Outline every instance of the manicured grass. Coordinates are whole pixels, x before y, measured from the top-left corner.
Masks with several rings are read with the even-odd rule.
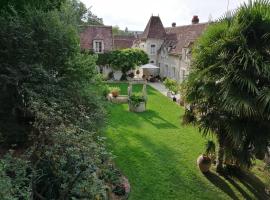
[[[131,193],[130,200],[162,200],[203,199],[246,199],[248,198],[253,199],[261,197],[258,193],[262,193],[263,187],[260,179],[256,179],[256,183],[251,181],[234,179],[225,179],[213,173],[206,176],[199,171],[196,165],[196,159],[204,150],[205,141],[198,132],[195,127],[181,125],[181,117],[183,114],[183,109],[155,90],[148,86],[148,96],[147,111],[143,113],[132,113],[128,111],[128,104],[123,104],[119,105],[113,104],[109,106],[110,118],[106,135],[108,139],[108,146],[116,157],[115,160],[117,166],[128,178],[131,184]],[[112,85],[121,87],[121,94],[127,94],[127,84]],[[134,91],[141,91],[141,85],[134,86]]]

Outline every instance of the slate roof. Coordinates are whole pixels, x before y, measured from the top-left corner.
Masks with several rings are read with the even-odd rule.
[[[104,51],[111,51],[113,47],[112,27],[112,26],[95,25],[91,25],[91,26],[84,27],[84,32],[83,30],[80,34],[80,44],[82,49],[88,49],[92,50],[93,48],[93,40],[103,40],[104,44]]]
[[[140,38],[144,40],[147,39],[164,39],[166,36],[166,32],[159,16],[151,16],[150,20],[149,20],[147,25],[144,31],[140,37]]]
[[[165,29],[167,34],[166,37],[165,41],[163,45],[165,47],[169,48],[169,53],[178,55],[182,53],[182,48],[188,47],[191,44],[202,34],[206,27],[207,27],[208,23],[202,23],[198,24],[195,24],[183,26],[174,27],[170,27]]]
[[[114,36],[113,37],[113,49],[120,49],[131,48],[136,38],[134,37],[136,36],[130,35],[132,36],[126,35],[128,36],[122,35],[116,35]]]

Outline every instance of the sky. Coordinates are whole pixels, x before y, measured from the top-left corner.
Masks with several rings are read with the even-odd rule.
[[[248,0],[81,0],[87,7],[91,7],[91,10],[94,14],[103,19],[104,24],[113,26],[118,25],[122,29],[128,28],[128,30],[139,31],[143,31],[149,19],[152,15],[156,16],[159,15],[165,27],[171,26],[172,22],[175,22],[178,26],[183,25],[191,24],[191,20],[193,15],[198,15],[201,22],[208,22],[210,17],[213,21],[214,20],[222,16],[227,10],[233,10],[237,8],[240,4],[244,2],[248,2]]]

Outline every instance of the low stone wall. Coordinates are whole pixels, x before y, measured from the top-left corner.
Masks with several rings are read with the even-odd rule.
[[[126,95],[120,95],[117,97],[113,97],[112,94],[109,94],[107,98],[108,100],[114,103],[122,104],[123,103],[128,103],[128,96]]]

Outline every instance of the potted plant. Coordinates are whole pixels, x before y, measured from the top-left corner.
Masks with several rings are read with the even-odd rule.
[[[205,148],[206,148],[205,153],[199,156],[197,160],[197,164],[200,170],[204,173],[208,172],[211,166],[212,162],[215,158],[215,143],[213,141],[209,141],[209,139],[206,143]]]
[[[177,83],[173,85],[171,85],[170,89],[172,92],[173,97],[173,101],[176,102],[177,100],[176,96],[174,96],[178,93],[179,89]]]
[[[110,90],[113,97],[115,98],[119,96],[120,92],[121,91],[119,87],[111,87]]]
[[[204,154],[203,154],[199,156],[197,160],[197,164],[199,168],[201,171],[201,172],[206,173],[208,172],[211,166],[211,159],[207,156]]]
[[[133,93],[129,98],[129,110],[133,112],[141,112],[145,111],[146,107],[146,100],[144,96],[140,93]]]

